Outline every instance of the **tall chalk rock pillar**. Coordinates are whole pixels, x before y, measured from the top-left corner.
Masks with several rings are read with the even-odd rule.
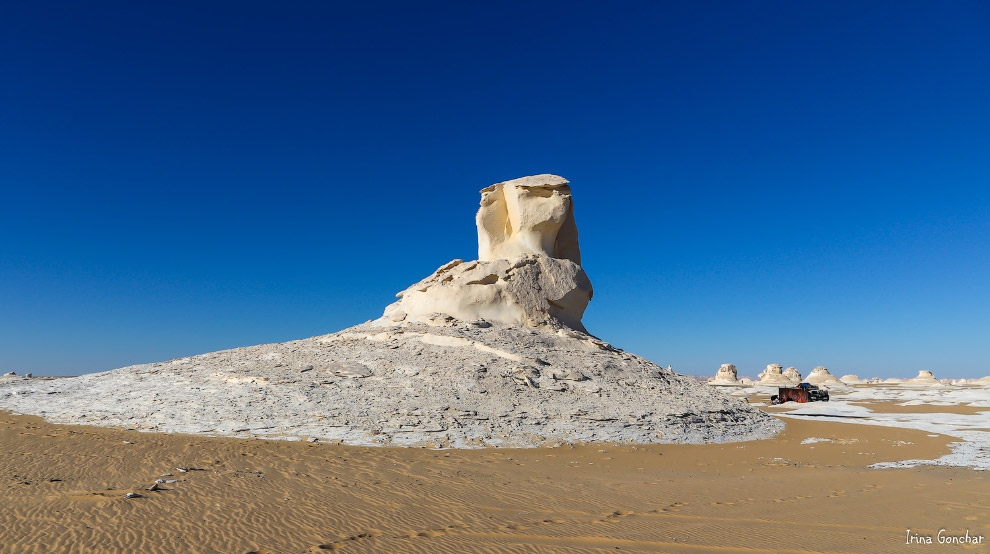
[[[568,181],[556,175],[543,174],[498,183],[482,190],[480,207],[476,217],[478,240],[478,260],[468,262],[458,259],[442,266],[431,276],[397,294],[399,300],[386,308],[383,318],[392,322],[412,321],[438,323],[449,317],[467,321],[484,320],[516,325],[564,327],[586,332],[581,320],[593,293],[592,284],[582,268],[574,208]]]

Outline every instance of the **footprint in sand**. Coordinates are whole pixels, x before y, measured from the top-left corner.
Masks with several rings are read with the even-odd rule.
[[[524,525],[518,524],[512,524],[508,525],[498,527],[501,529],[510,530],[524,530],[528,529],[528,527]]]
[[[375,538],[383,535],[383,533],[379,531],[368,531],[353,535],[341,540],[329,543],[321,544],[311,548],[311,551],[328,550],[336,550],[344,547],[347,541],[355,541],[370,538]]]
[[[679,502],[674,502],[666,507],[654,510],[652,511],[655,513],[670,512],[674,512],[679,511],[679,508],[684,506],[687,503]]]

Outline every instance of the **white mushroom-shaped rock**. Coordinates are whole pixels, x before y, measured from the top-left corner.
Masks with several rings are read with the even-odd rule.
[[[761,384],[770,385],[787,385],[791,384],[791,381],[783,375],[783,366],[780,364],[768,364],[765,370],[759,374],[759,377]]]
[[[911,379],[905,380],[903,384],[920,385],[935,385],[939,383],[931,370],[921,370],[917,376]]]
[[[735,365],[726,363],[721,365],[714,378],[708,382],[714,385],[735,385],[739,384],[737,373],[737,369]]]
[[[836,386],[844,384],[837,379],[834,375],[830,373],[828,369],[822,366],[818,366],[806,377],[805,382],[815,385],[822,386]]]

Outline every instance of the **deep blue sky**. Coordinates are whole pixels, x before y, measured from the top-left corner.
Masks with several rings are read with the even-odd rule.
[[[453,258],[476,258],[475,211],[482,186],[520,176],[551,171],[571,179],[585,267],[597,291],[584,319],[589,330],[616,345],[686,373],[712,374],[725,361],[754,376],[767,362],[870,376],[912,376],[922,368],[947,378],[990,375],[990,4],[983,2],[525,2],[513,6],[467,2],[320,2],[61,3],[4,2],[0,15],[0,371],[75,374],[253,344],[282,341],[331,332],[378,316],[394,294]]]

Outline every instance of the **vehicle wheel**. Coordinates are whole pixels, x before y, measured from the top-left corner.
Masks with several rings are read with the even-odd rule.
[[[771,404],[776,405],[780,404],[781,402],[778,395],[772,395],[770,399],[771,403]]]

